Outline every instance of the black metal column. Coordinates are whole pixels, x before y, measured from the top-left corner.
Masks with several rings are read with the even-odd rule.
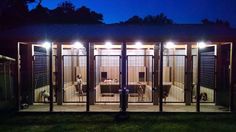
[[[49,54],[49,78],[50,92],[50,112],[53,112],[53,81],[52,76],[53,78],[52,65],[53,67],[52,60],[52,56],[53,52],[52,54],[53,46],[53,45],[54,44],[50,43]]]
[[[127,90],[126,92],[127,84],[127,68],[126,70],[127,63],[126,48],[126,43],[124,42],[123,41],[121,53],[122,54],[121,58],[122,62],[122,77],[121,92],[121,98],[123,98],[119,100],[121,100],[120,102],[121,110],[122,112],[126,112],[127,106],[126,108],[126,104],[128,103],[128,100],[126,100],[126,96],[127,92],[126,94]]]
[[[185,66],[186,67],[185,70],[185,79],[184,86],[185,92],[184,90],[185,105],[191,105],[192,93],[192,85],[193,79],[191,78],[193,78],[192,74],[193,76],[192,66],[193,68],[192,63],[192,47],[191,43],[189,44],[187,44],[187,54]]]
[[[93,43],[89,43],[89,78],[90,76],[89,82],[90,80],[89,85],[90,85],[89,94],[89,103],[90,105],[94,105],[96,100],[96,93],[95,86],[96,88],[95,81],[95,68],[94,53],[94,45]]]
[[[159,92],[160,90],[159,95],[159,111],[162,112],[163,110],[163,57],[164,43],[162,43],[164,42],[160,43],[160,75],[159,73],[160,77],[160,87]]]
[[[90,75],[91,77],[90,72],[90,66],[91,68],[90,63],[90,43],[88,42],[84,45],[86,45],[85,48],[86,46],[87,61],[87,66],[86,70],[88,71],[86,71],[87,77],[87,81],[86,96],[86,112],[89,112],[90,110],[90,97],[89,99],[90,95],[90,90],[91,86],[90,81]]]

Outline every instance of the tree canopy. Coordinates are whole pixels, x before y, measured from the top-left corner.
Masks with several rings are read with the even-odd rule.
[[[201,24],[208,25],[220,25],[228,27],[230,26],[230,23],[227,21],[226,21],[219,19],[214,20],[216,21],[211,21],[206,18],[201,21],[203,23]]]
[[[0,15],[1,23],[0,21],[1,28],[9,27],[14,26],[25,24],[34,23],[63,23],[68,24],[66,23],[85,24],[102,24],[103,22],[103,15],[94,11],[92,11],[88,8],[84,6],[77,8],[69,1],[65,1],[59,4],[58,5],[55,9],[49,9],[41,5],[42,1],[43,0],[39,0],[37,6],[33,9],[29,11],[28,8],[28,4],[33,2],[37,2],[34,0],[1,0],[0,3]]]
[[[54,9],[50,9],[42,6],[42,0],[0,0],[0,30],[3,29],[20,25],[27,24],[41,23],[45,23],[74,24],[103,24],[103,15],[99,13],[95,12],[84,6],[78,8],[69,1],[65,1],[61,3]],[[121,22],[117,24],[121,24],[156,25],[161,25],[174,24],[174,21],[166,16],[164,13],[161,13],[157,15],[148,15],[143,18],[139,16],[134,16],[125,21]],[[223,25],[228,27],[230,26],[229,22],[219,19],[215,21],[211,21],[207,19],[203,19],[200,24],[211,25]],[[38,2],[36,7],[30,11],[28,8],[28,3]]]
[[[163,14],[165,13],[161,13],[158,15],[154,16],[150,15],[146,16],[143,18],[142,18],[138,16],[134,16],[130,18],[126,21],[119,23],[122,24],[138,24],[153,25],[161,25],[172,24],[174,23],[173,20],[169,19],[168,17]]]
[[[29,12],[27,4],[30,3],[35,2],[35,0],[1,0],[0,3],[0,17],[1,23],[0,21],[1,27],[4,25],[16,25],[24,23]]]

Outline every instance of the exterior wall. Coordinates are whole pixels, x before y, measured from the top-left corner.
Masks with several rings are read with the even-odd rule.
[[[14,108],[16,104],[16,98],[17,98],[14,93],[16,92],[14,88],[15,88],[14,85],[14,66],[15,62],[11,60],[6,60],[1,58],[1,54],[0,57],[0,112],[3,111],[7,111],[13,109],[15,109]]]

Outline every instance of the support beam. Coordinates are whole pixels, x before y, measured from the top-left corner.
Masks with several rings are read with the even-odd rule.
[[[16,106],[17,111],[20,111],[20,98],[21,92],[20,88],[21,90],[20,83],[21,83],[20,80],[20,44],[18,41],[17,46],[17,50],[16,65],[16,72],[17,80],[16,78],[17,83],[16,81],[17,90],[16,88],[17,97],[16,95],[17,99]]]
[[[53,69],[52,71],[53,67],[52,58],[53,60],[52,55],[53,57],[52,53],[53,55],[52,51],[53,47],[53,43],[50,43],[49,54],[49,84],[50,88],[49,86],[50,90],[50,112],[53,112]]]
[[[184,95],[185,99],[185,105],[191,105],[192,93],[192,86],[193,78],[192,80],[193,76],[193,73],[192,68],[193,70],[192,66],[193,68],[192,63],[192,47],[191,43],[189,44],[187,44],[187,54],[185,66],[185,75],[184,90],[185,88],[184,92],[185,91]]]
[[[56,65],[57,63],[56,68],[57,66],[56,75],[56,89],[57,103],[58,105],[62,105],[63,101],[63,85],[64,87],[63,82],[63,71],[62,60],[63,62],[62,57],[62,45],[58,43],[57,46],[57,52]]]
[[[235,112],[236,112],[236,100],[235,102],[236,98],[236,41],[235,41],[231,44],[231,48],[230,63],[231,67],[229,68],[231,68],[230,73],[231,71],[230,76],[230,111]]]
[[[224,100],[224,96],[222,96],[223,93],[224,95],[225,91],[229,91],[230,90],[226,90],[222,89],[225,87],[223,86],[222,85],[222,52],[221,48],[222,50],[222,45],[219,43],[217,46],[217,56],[216,60],[217,58],[216,63],[216,97],[215,95],[216,99],[216,105],[222,105],[224,104],[222,100]]]
[[[198,62],[197,69],[197,84],[196,95],[197,99],[196,97],[197,100],[196,105],[196,111],[199,112],[200,112],[200,84],[201,82],[200,77],[201,73],[200,75],[201,71],[201,52],[199,46],[197,49],[198,53],[197,54],[198,61],[196,62]]]
[[[120,98],[121,96],[120,102],[121,110],[122,112],[126,112],[127,106],[128,101],[126,97],[127,95],[127,90],[126,92],[127,86],[127,60],[126,51],[127,53],[126,49],[127,51],[126,47],[126,43],[124,42],[123,41],[121,52],[122,52],[121,55],[122,53],[121,60],[122,64],[121,68],[122,72],[122,79],[121,90],[121,94]]]
[[[86,60],[87,64],[86,62],[87,66],[86,73],[87,77],[87,81],[86,96],[86,112],[89,112],[90,110],[90,90],[91,86],[90,81],[91,78],[90,75],[91,77],[90,72],[90,66],[91,68],[90,63],[90,44],[88,41],[85,45],[86,49],[87,59],[86,58],[87,62]]]
[[[154,45],[154,74],[153,72],[154,76],[154,78],[153,82],[154,80],[153,84],[154,82],[153,95],[153,103],[154,105],[158,105],[158,100],[159,102],[158,96],[159,98],[158,94],[159,80],[159,44],[160,43]]]
[[[164,44],[163,41],[160,45],[160,87],[159,92],[160,90],[159,96],[160,94],[159,99],[159,111],[162,112],[163,110],[163,56]]]
[[[90,98],[89,103],[90,105],[94,105],[96,100],[96,93],[95,86],[96,88],[95,81],[95,71],[94,66],[95,68],[94,53],[94,45],[93,43],[89,43],[89,76],[90,74],[89,78],[89,82],[88,82],[90,86],[89,89],[89,100]]]
[[[27,67],[26,65],[27,71],[27,86],[28,90],[26,91],[28,91],[29,99],[29,105],[32,105],[34,101],[34,96],[33,98],[34,93],[33,82],[33,78],[32,80],[33,76],[32,74],[33,72],[33,68],[32,64],[33,60],[32,55],[32,44],[25,45],[27,46],[27,51],[26,55],[27,59],[26,58],[27,62]]]

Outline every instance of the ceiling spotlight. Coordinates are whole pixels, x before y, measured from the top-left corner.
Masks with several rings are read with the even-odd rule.
[[[84,48],[83,44],[82,43],[77,41],[77,43],[76,41],[73,45],[74,48],[79,49]]]
[[[165,48],[169,49],[177,47],[176,46],[174,42],[167,42],[165,46]]]
[[[106,43],[105,41],[105,46],[107,49],[111,49],[112,47],[112,42],[108,41]]]
[[[45,41],[42,45],[45,49],[49,49],[51,47],[51,43],[46,41],[46,43]]]
[[[138,41],[135,43],[135,47],[138,49],[142,48],[142,44],[143,46],[142,42]]]
[[[206,43],[204,42],[198,42],[197,45],[197,47],[201,49],[206,47]]]

